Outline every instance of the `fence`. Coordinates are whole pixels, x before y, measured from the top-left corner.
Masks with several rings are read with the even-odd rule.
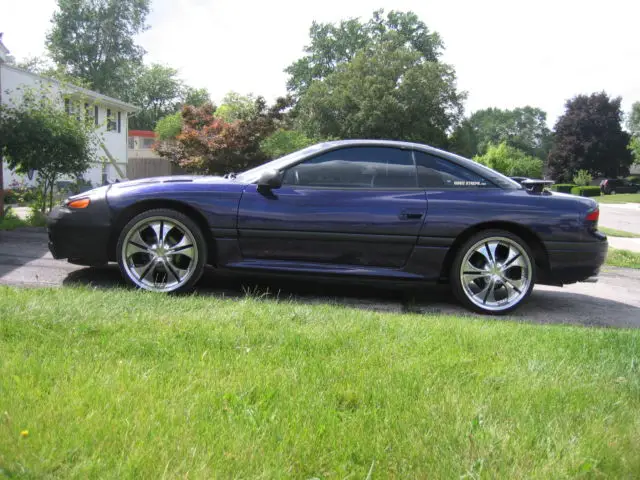
[[[131,180],[159,176],[163,176],[180,175],[186,173],[183,169],[173,164],[169,160],[162,158],[129,158],[127,166],[127,178]]]

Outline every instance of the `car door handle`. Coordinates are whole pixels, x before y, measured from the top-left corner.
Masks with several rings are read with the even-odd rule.
[[[399,218],[402,220],[419,220],[423,218],[424,214],[423,212],[407,211],[403,211],[399,214]]]

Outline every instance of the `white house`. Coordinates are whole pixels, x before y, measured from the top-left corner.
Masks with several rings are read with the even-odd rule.
[[[63,83],[53,79],[40,76],[18,68],[11,64],[9,52],[2,42],[2,38],[0,33],[0,103],[17,105],[22,100],[24,89],[41,89],[60,101],[60,105],[71,115],[87,115],[95,122],[97,138],[99,145],[90,167],[82,177],[96,186],[126,178],[128,157],[128,116],[139,110],[135,106],[99,93]],[[5,189],[15,180],[25,180],[32,185],[37,177],[37,171],[32,179],[23,179],[10,170],[3,163],[3,183]]]

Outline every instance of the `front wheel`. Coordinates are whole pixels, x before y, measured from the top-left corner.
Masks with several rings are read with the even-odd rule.
[[[534,258],[527,244],[518,236],[509,232],[500,230],[488,230],[477,234],[464,243],[458,252],[452,266],[450,277],[453,291],[458,300],[468,309],[485,314],[505,314],[514,310],[527,298],[533,289],[535,276],[535,263]]]
[[[192,219],[177,211],[166,209],[156,209],[137,215],[122,230],[117,245],[117,261],[126,280],[133,285],[142,289],[157,292],[182,292],[191,290],[202,275],[206,261],[206,241],[200,229]]]

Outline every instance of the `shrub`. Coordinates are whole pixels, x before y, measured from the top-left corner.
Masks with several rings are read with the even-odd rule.
[[[627,177],[627,180],[634,183],[640,183],[640,175],[634,175]]]
[[[592,197],[601,196],[600,187],[596,186],[576,186],[571,189],[571,194],[586,197]]]
[[[577,186],[573,184],[555,184],[551,186],[551,190],[556,192],[565,193],[572,193],[572,189]]]
[[[586,170],[579,170],[573,178],[573,182],[578,186],[589,186],[591,182],[593,179],[592,175]]]

